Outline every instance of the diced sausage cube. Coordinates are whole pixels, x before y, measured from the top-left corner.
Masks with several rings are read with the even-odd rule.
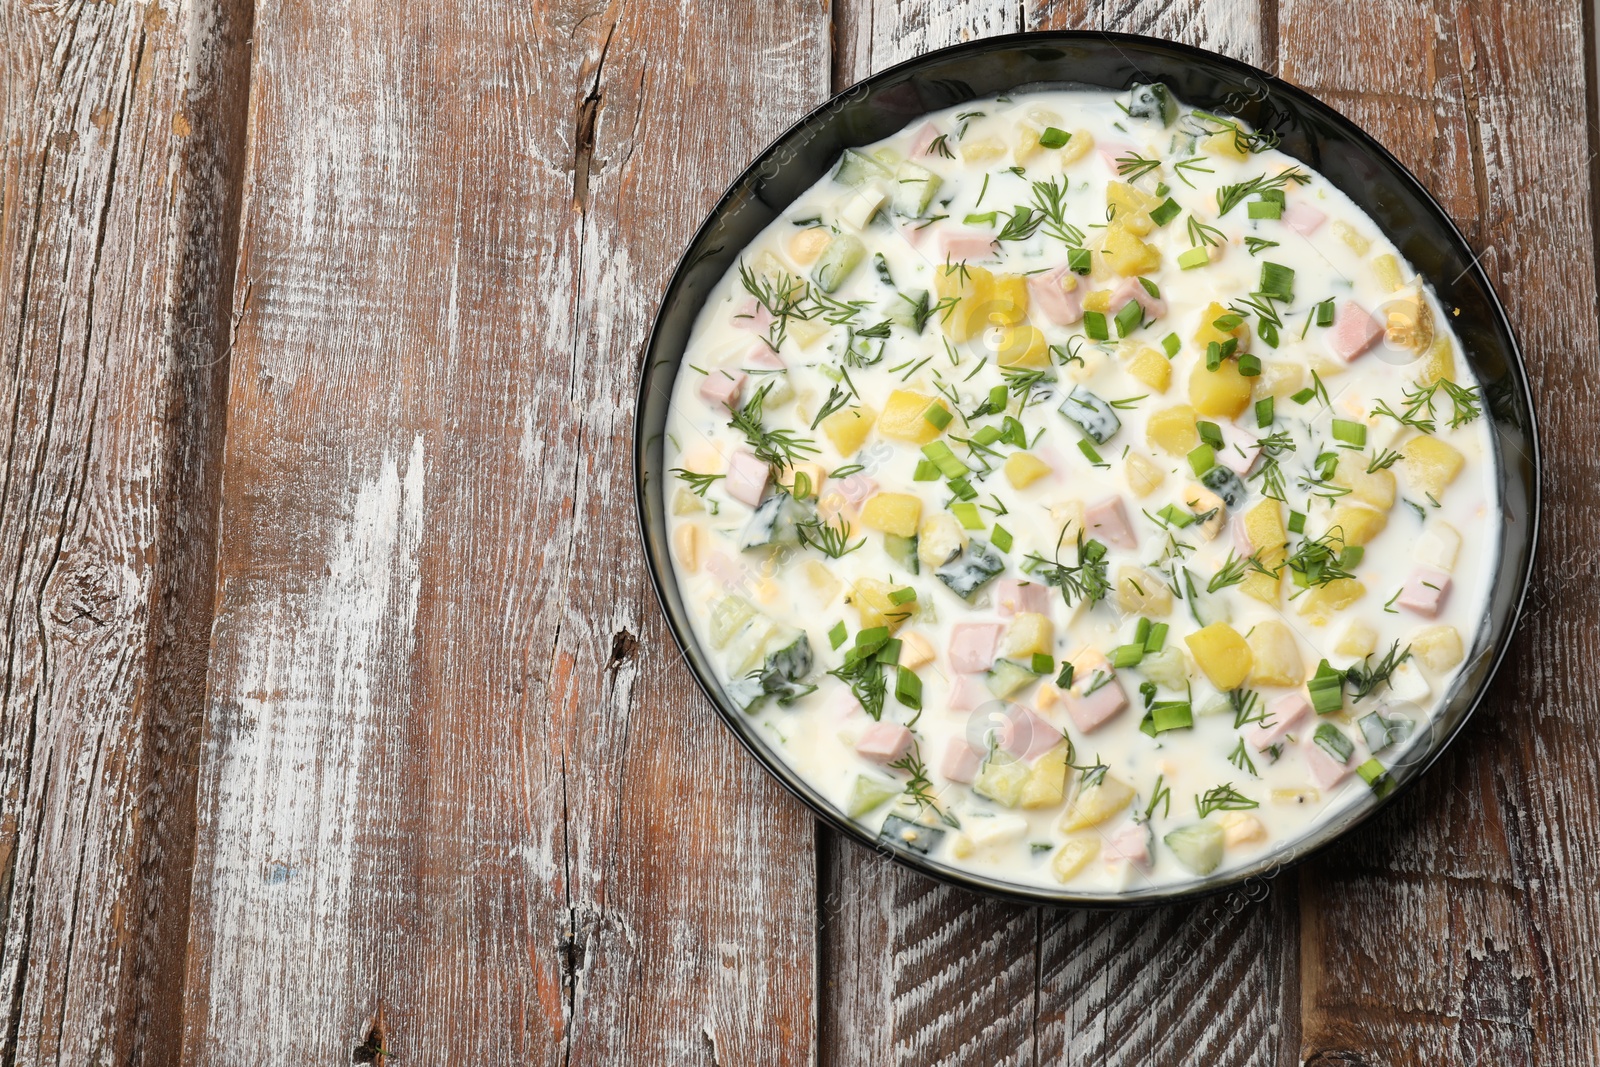
[[[1308,237],[1313,233],[1326,221],[1327,215],[1311,205],[1298,200],[1285,209],[1281,217],[1282,222],[1297,233]]]
[[[1396,601],[1397,605],[1427,618],[1436,618],[1448,597],[1452,583],[1450,576],[1442,571],[1424,567],[1416,570],[1408,577]]]
[[[1127,862],[1146,867],[1150,862],[1149,842],[1151,836],[1146,826],[1141,824],[1124,828],[1110,839],[1105,855],[1106,863]]]
[[[1318,788],[1325,791],[1339,784],[1353,772],[1353,758],[1342,763],[1337,760],[1321,746],[1314,743],[1307,743],[1303,749],[1306,762],[1312,778]]]
[[[948,652],[948,657],[952,670],[963,673],[978,673],[986,671],[993,665],[1003,625],[998,623],[960,623],[953,626]]]
[[[1304,694],[1297,692],[1281,696],[1267,705],[1265,721],[1249,725],[1245,733],[1246,741],[1258,751],[1264,751],[1281,742],[1289,733],[1300,725],[1311,710],[1311,704]]]
[[[731,411],[738,406],[746,377],[742,371],[717,369],[706,374],[700,383],[698,391],[700,397],[713,406],[719,405]]]
[[[1124,709],[1129,701],[1120,683],[1113,678],[1101,684],[1091,692],[1085,693],[1075,687],[1064,694],[1064,704],[1069,717],[1080,732],[1088,733],[1099,727]]]
[[[1109,307],[1114,311],[1120,310],[1130,300],[1137,301],[1147,318],[1155,318],[1165,315],[1167,311],[1167,305],[1164,299],[1150,295],[1138,278],[1131,277],[1125,279],[1111,294]]]
[[[963,784],[971,784],[975,778],[985,755],[962,738],[952,738],[947,744],[938,771],[946,780]]]
[[[997,582],[994,595],[995,605],[1000,615],[1009,618],[1021,613],[1048,614],[1051,597],[1049,588],[1039,583],[1033,583],[1007,577]]]
[[[1350,362],[1370,349],[1385,336],[1385,328],[1355,302],[1347,300],[1337,310],[1333,326],[1327,335],[1329,346],[1337,356],[1346,362]]]
[[[1103,542],[1126,548],[1135,548],[1137,543],[1128,516],[1124,502],[1120,496],[1112,496],[1092,505],[1086,510],[1085,519],[1088,535]]]
[[[940,236],[940,245],[944,260],[951,263],[991,258],[995,252],[996,244],[995,237],[979,230],[945,230]]]
[[[1081,321],[1083,314],[1081,302],[1081,287],[1076,285],[1070,292],[1064,286],[1064,281],[1070,277],[1075,279],[1066,264],[1049,271],[1029,276],[1027,284],[1031,304],[1050,323],[1059,326],[1069,326]]]
[[[766,487],[770,473],[767,464],[747,450],[741,449],[735,451],[729,462],[729,466],[724,480],[727,491],[733,498],[754,507],[760,503]]]
[[[956,712],[973,710],[994,699],[979,676],[968,674],[958,674],[950,681],[950,691],[947,701],[948,710]]]
[[[885,764],[899,760],[910,751],[913,741],[911,731],[901,724],[888,722],[877,722],[865,730],[856,744],[856,751],[864,757]]]
[[[1000,746],[1007,752],[1024,760],[1033,760],[1062,742],[1062,733],[1030,708],[1015,708],[1008,712],[1000,731]]]

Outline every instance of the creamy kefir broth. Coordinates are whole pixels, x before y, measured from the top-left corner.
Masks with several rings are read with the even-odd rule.
[[[726,693],[760,723],[768,746],[851,819],[940,863],[1023,884],[1110,894],[1187,881],[1260,859],[1390,781],[1390,766],[1428,726],[1483,618],[1499,521],[1487,420],[1450,319],[1373,222],[1321,177],[1251,132],[1144,87],[1130,93],[1046,92],[980,101],[923,118],[888,140],[852,152],[747,247],[701,311],[676,384],[668,429],[666,493],[676,578]]]

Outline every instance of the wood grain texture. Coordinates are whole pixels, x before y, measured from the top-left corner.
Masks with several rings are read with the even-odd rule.
[[[826,982],[821,1025],[823,1064],[1178,1064],[1197,1052],[1220,1064],[1291,1063],[1298,1044],[1294,893],[1273,895],[1265,884],[1202,905],[1129,914],[1067,913],[1003,904],[932,883],[826,832],[823,837],[824,907],[819,950]],[[1262,62],[1260,9],[1250,2],[1098,5],[1068,2],[1028,8],[974,5],[939,8],[937,17],[890,3],[847,4],[839,8],[841,60],[835,81],[845,85],[920,52],[986,33],[1073,27],[1151,32],[1227,52],[1250,62]]]
[[[1544,442],[1545,506],[1541,561],[1526,620],[1486,704],[1440,764],[1376,825],[1302,873],[1303,1055],[1311,1063],[1582,1064],[1600,1063],[1600,978],[1594,946],[1600,942],[1600,818],[1586,801],[1600,786],[1592,754],[1600,740],[1593,697],[1600,683],[1600,572],[1593,547],[1597,499],[1597,353],[1593,219],[1585,189],[1596,139],[1588,98],[1584,9],[1575,1],[1529,6],[1446,0],[1424,4],[1289,2],[1279,15],[1284,75],[1335,103],[1385,142],[1433,190],[1464,229],[1505,302],[1525,348]]]
[[[230,293],[247,68],[248,4],[210,1],[174,4],[0,3],[0,405],[4,420],[0,473],[0,903],[5,925],[0,972],[0,1063],[162,1063],[176,1060],[192,850],[195,747],[205,685]]]
[[[736,748],[679,665],[638,559],[628,455],[638,349],[673,257],[727,179],[771,134],[823,97],[828,67],[826,16],[810,2],[683,14],[666,5],[400,5],[348,0],[327,4],[262,3],[257,7],[249,185],[240,263],[239,328],[232,375],[216,628],[203,764],[184,1056],[187,1063],[348,1062],[353,1054],[407,1063],[558,1064],[806,1063],[814,1043],[812,823]]]

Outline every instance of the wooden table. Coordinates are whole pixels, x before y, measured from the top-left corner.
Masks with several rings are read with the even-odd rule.
[[[1121,0],[1114,4],[775,0],[717,4],[319,0],[0,0],[0,415],[0,916],[0,1063],[53,1064],[974,1064],[1594,1064],[1600,1061],[1599,482],[1592,15],[1576,0]],[[1133,914],[1055,912],[984,901],[904,872],[825,832],[734,745],[676,655],[636,553],[629,454],[634,379],[654,305],[680,248],[722,188],[772,135],[835,90],[904,57],[978,35],[1071,25],[1148,32],[1233,54],[1309,88],[1370,129],[1422,177],[1481,251],[1525,344],[1547,447],[1545,541],[1528,619],[1485,707],[1423,786],[1347,843],[1256,894]]]

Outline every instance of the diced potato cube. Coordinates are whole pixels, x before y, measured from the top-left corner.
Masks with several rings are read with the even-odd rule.
[[[1429,521],[1417,542],[1413,554],[1417,562],[1448,573],[1454,570],[1462,542],[1461,536],[1452,525],[1442,520]]]
[[[1128,371],[1136,379],[1158,393],[1164,393],[1170,385],[1171,375],[1171,363],[1162,352],[1145,345],[1128,365]]]
[[[1225,130],[1210,135],[1202,139],[1199,144],[1202,150],[1212,154],[1240,161],[1248,161],[1250,151],[1240,143],[1240,139],[1233,130]]]
[[[1224,831],[1224,842],[1229,847],[1236,847],[1266,840],[1267,831],[1259,818],[1242,811],[1233,811],[1223,815],[1219,821]]]
[[[1409,643],[1412,655],[1432,671],[1445,671],[1458,665],[1464,657],[1463,641],[1455,626],[1443,625],[1423,627],[1411,635]]]
[[[841,456],[850,456],[860,449],[876,420],[876,413],[870,408],[844,408],[822,419],[821,427],[825,435]]]
[[[1071,132],[1070,140],[1059,152],[1059,160],[1063,166],[1069,165],[1085,157],[1095,147],[1095,140],[1091,132],[1085,129],[1076,129]]]
[[[787,326],[787,336],[795,341],[803,349],[807,349],[830,332],[830,325],[820,317],[816,319],[805,319],[791,318]]]
[[[1123,225],[1114,222],[1107,226],[1102,253],[1108,266],[1118,274],[1127,277],[1153,273],[1161,266],[1161,254],[1157,249],[1143,241]]]
[[[1403,281],[1399,264],[1395,256],[1388,253],[1384,253],[1373,257],[1372,264],[1374,272],[1385,291],[1392,292],[1401,288]]]
[[[867,528],[902,537],[912,537],[917,533],[922,511],[922,499],[910,494],[887,492],[878,492],[866,500],[860,511],[860,523]]]
[[[703,543],[703,532],[698,524],[693,522],[686,522],[679,526],[672,536],[675,554],[681,566],[689,573],[696,573],[700,567]]]
[[[1150,233],[1155,225],[1149,213],[1161,204],[1162,200],[1127,183],[1119,181],[1112,181],[1107,184],[1106,200],[1113,219],[1131,233],[1141,237]]]
[[[1282,560],[1280,551],[1288,542],[1287,532],[1282,519],[1281,502],[1272,498],[1264,498],[1245,512],[1242,520],[1246,535],[1253,549],[1257,551],[1262,562],[1271,567],[1277,566]]]
[[[1199,667],[1219,690],[1227,691],[1240,687],[1250,674],[1253,664],[1253,656],[1250,646],[1239,633],[1226,623],[1214,623],[1186,636],[1184,640]]]
[[[1332,233],[1342,241],[1358,255],[1365,256],[1370,249],[1371,244],[1370,240],[1358,232],[1348,223],[1342,220],[1335,220],[1330,227]]]
[[[970,857],[975,851],[975,845],[970,837],[962,832],[956,832],[952,838],[950,848],[951,854],[954,858],[963,859]]]
[[[1089,292],[1085,295],[1082,302],[1083,310],[1090,311],[1105,312],[1110,310],[1111,289],[1100,289]]]
[[[1407,441],[1399,448],[1402,458],[1399,464],[1408,484],[1414,492],[1431,495],[1435,500],[1440,499],[1446,487],[1454,481],[1464,465],[1464,455],[1448,443],[1427,435],[1420,435]]]
[[[844,587],[827,565],[818,560],[807,560],[803,571],[808,581],[819,596],[824,605],[830,603]]]
[[[890,599],[890,593],[901,587],[876,579],[863,577],[856,580],[850,590],[848,600],[857,608],[861,629],[883,626],[896,631],[910,616],[915,609],[915,602],[896,604]]]
[[[1231,339],[1238,341],[1237,352],[1245,352],[1248,348],[1249,336],[1248,326],[1242,322],[1237,326],[1225,331],[1216,325],[1216,321],[1234,313],[1214,300],[1202,311],[1199,324],[1193,336],[1193,340],[1203,355],[1210,343],[1224,344]]]
[[[1125,476],[1130,489],[1136,497],[1144,498],[1161,485],[1166,473],[1146,457],[1138,453],[1130,452],[1124,462]]]
[[[1280,620],[1272,619],[1257,623],[1251,630],[1247,639],[1253,658],[1253,665],[1250,680],[1251,686],[1299,686],[1305,679],[1305,669],[1293,630]]]
[[[1197,418],[1195,409],[1187,404],[1174,407],[1153,411],[1147,421],[1146,434],[1149,444],[1173,456],[1186,456],[1200,443],[1196,426]]]
[[[1166,615],[1171,611],[1173,600],[1170,589],[1164,581],[1140,567],[1123,564],[1117,568],[1114,592],[1117,605],[1126,613],[1157,617]]]
[[[1370,626],[1361,620],[1351,620],[1333,649],[1337,655],[1355,658],[1362,658],[1371,654],[1375,648],[1378,633]]]
[[[1024,659],[1035,654],[1054,654],[1054,635],[1053,624],[1048,616],[1031,612],[1021,612],[1014,617],[1004,638],[1003,655],[1009,658]]]
[[[800,230],[789,241],[789,255],[796,263],[803,266],[808,265],[819,256],[831,238],[831,233],[827,228],[816,226]]]
[[[1043,332],[1035,326],[1025,324],[1005,328],[998,339],[996,358],[998,365],[1005,368],[1025,368],[1044,369],[1051,365],[1048,342]]]
[[[672,513],[679,516],[689,514],[697,514],[705,511],[705,505],[703,500],[687,488],[681,487],[675,492],[673,499]]]
[[[1007,152],[1006,146],[996,137],[983,137],[964,142],[960,145],[960,151],[963,161],[969,164],[982,164],[996,161],[1004,157]]]
[[[1017,127],[1017,138],[1013,153],[1014,160],[1019,164],[1025,164],[1032,160],[1042,149],[1038,139],[1043,131],[1037,127],[1030,124],[1018,122]]]
[[[1034,764],[1028,780],[1024,786],[1019,801],[1019,806],[1025,809],[1036,809],[1056,806],[1064,802],[1069,776],[1068,762],[1071,756],[1071,746],[1064,742],[1043,754]]]
[[[1311,589],[1303,593],[1295,602],[1298,606],[1298,611],[1317,625],[1324,625],[1334,612],[1344,609],[1364,595],[1366,591],[1365,587],[1359,580],[1340,578]]]
[[[877,421],[878,431],[888,438],[919,445],[926,444],[939,436],[943,430],[925,417],[925,413],[931,406],[937,406],[950,413],[949,405],[941,398],[934,398],[912,390],[895,390],[890,394]]]
[[[1311,807],[1320,803],[1320,795],[1317,790],[1306,787],[1299,788],[1276,788],[1270,791],[1270,797],[1274,804],[1286,806],[1300,806]]]
[[[1005,476],[1012,487],[1019,490],[1027,487],[1052,472],[1052,468],[1041,459],[1029,452],[1016,452],[1009,455],[1002,466]]]
[[[1197,483],[1190,483],[1184,488],[1183,499],[1187,507],[1197,515],[1207,516],[1204,520],[1190,528],[1202,539],[1208,542],[1214,539],[1221,531],[1226,521],[1226,506],[1222,499],[1208,488]]]
[[[1247,572],[1239,587],[1241,593],[1268,605],[1278,606],[1283,580],[1281,574],[1275,576],[1252,569]]]
[[[1054,527],[1058,534],[1065,530],[1062,540],[1064,544],[1075,542],[1079,534],[1086,531],[1085,518],[1085,506],[1081,500],[1056,501],[1049,505],[1048,513]]]
[[[1250,403],[1252,391],[1251,379],[1241,374],[1236,361],[1225,358],[1215,370],[1209,370],[1202,361],[1191,369],[1188,386],[1188,395],[1191,405],[1198,414],[1232,419],[1241,414]]]
[[[974,791],[1008,808],[1016,807],[1032,773],[1028,764],[1001,753],[985,762],[973,783]]]
[[[1263,360],[1261,374],[1256,378],[1255,391],[1258,396],[1284,397],[1300,391],[1308,382],[1308,373],[1304,364],[1297,361],[1285,360]]]
[[[917,550],[919,562],[929,567],[937,568],[957,557],[964,549],[967,543],[966,533],[959,521],[947,511],[937,511],[929,514],[924,518],[919,529]]]
[[[901,647],[898,664],[910,670],[915,670],[932,662],[935,658],[935,653],[931,644],[922,634],[915,632],[902,632],[899,636]]]
[[[1382,532],[1388,521],[1385,513],[1361,504],[1348,504],[1342,503],[1335,506],[1329,519],[1328,532],[1331,536],[1330,544],[1340,547],[1351,545],[1364,546]]]
[[[935,292],[941,301],[956,298],[955,304],[940,314],[941,325],[946,334],[955,342],[963,342],[980,333],[988,326],[987,311],[993,292],[993,275],[985,268],[952,264],[939,267],[935,272],[934,281]]]
[[[1414,351],[1420,354],[1430,349],[1434,338],[1433,310],[1419,288],[1415,286],[1406,286],[1385,307],[1385,337],[1389,344]]]
[[[1430,385],[1442,379],[1455,380],[1456,370],[1452,343],[1448,334],[1442,331],[1436,333],[1422,359],[1419,374],[1419,381],[1424,385]]]
[[[1090,838],[1074,838],[1063,843],[1057,850],[1051,862],[1051,871],[1060,883],[1067,883],[1083,871],[1099,853],[1100,846],[1098,840]]]
[[[1394,473],[1386,468],[1368,473],[1366,459],[1362,453],[1344,450],[1339,456],[1332,483],[1352,490],[1347,499],[1385,512],[1394,505],[1396,494],[1396,483]]]
[[[1096,784],[1081,790],[1073,803],[1064,813],[1059,826],[1064,833],[1096,826],[1106,821],[1126,808],[1131,802],[1135,794],[1134,788],[1121,780],[1107,774]]]
[[[985,310],[989,325],[1016,326],[1026,321],[1029,302],[1026,276],[1015,274],[997,274],[992,276],[989,305]]]

